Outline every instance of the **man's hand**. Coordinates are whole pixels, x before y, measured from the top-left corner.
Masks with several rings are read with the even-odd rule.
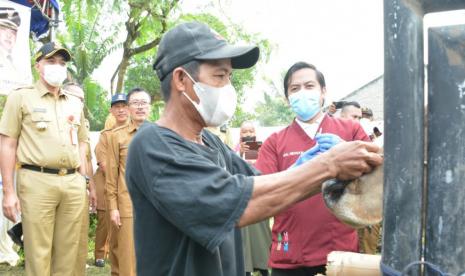
[[[328,113],[331,114],[335,114],[337,110],[336,107],[335,103],[334,102],[329,106]]]
[[[245,143],[247,142],[240,142],[240,156],[243,156],[245,152],[248,152],[249,150],[249,146]]]
[[[3,209],[3,213],[5,217],[14,223],[18,222],[17,221],[17,217],[20,213],[21,212],[20,203],[18,198],[15,192],[8,192],[3,195],[3,200],[2,205]]]
[[[98,165],[101,171],[105,174],[106,166],[105,167],[105,163],[106,162],[102,161],[98,163]]]
[[[122,225],[120,219],[120,215],[119,210],[111,210],[110,215],[111,222],[118,228]]]
[[[383,162],[383,158],[381,154],[378,154],[380,147],[374,143],[359,141],[348,142],[340,143],[324,153],[315,158],[321,158],[320,160],[328,165],[331,173],[333,177],[342,180],[349,180],[357,178],[363,174],[371,171],[373,167],[380,166]]]

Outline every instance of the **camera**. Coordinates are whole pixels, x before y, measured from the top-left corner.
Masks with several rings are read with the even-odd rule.
[[[256,136],[245,136],[241,138],[241,142],[255,142],[256,140]]]

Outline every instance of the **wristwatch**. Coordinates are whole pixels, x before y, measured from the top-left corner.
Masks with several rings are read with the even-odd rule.
[[[84,175],[85,180],[87,185],[89,184],[90,180],[90,178],[86,175]]]

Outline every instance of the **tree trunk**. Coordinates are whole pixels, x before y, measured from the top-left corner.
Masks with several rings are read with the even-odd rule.
[[[114,94],[121,93],[122,89],[123,89],[124,79],[129,63],[130,56],[125,54],[123,57],[121,62],[119,66],[118,76],[116,89]]]

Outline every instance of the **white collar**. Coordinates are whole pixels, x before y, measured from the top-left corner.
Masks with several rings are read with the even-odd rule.
[[[301,127],[308,136],[313,140],[318,131],[320,125],[325,116],[322,112],[321,114],[317,120],[314,121],[316,122],[311,123],[307,123],[302,121],[297,118],[296,119],[297,124]]]

